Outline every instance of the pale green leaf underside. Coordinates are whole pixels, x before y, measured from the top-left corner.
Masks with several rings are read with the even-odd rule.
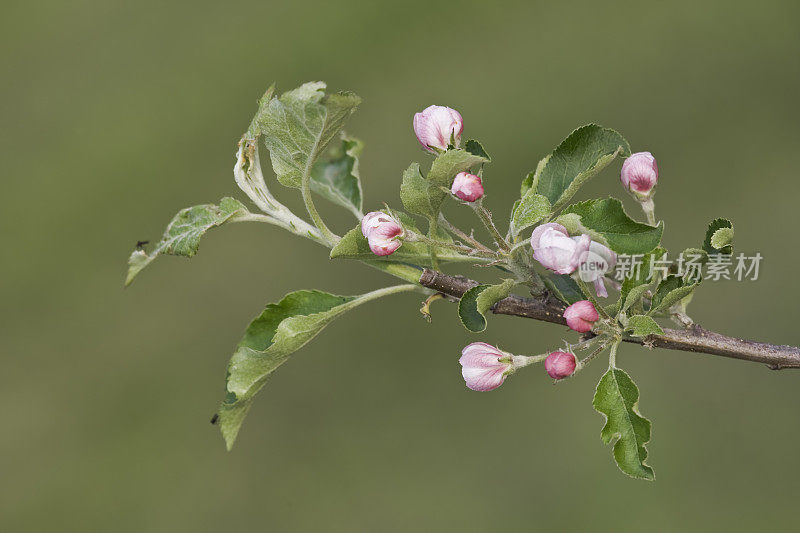
[[[655,227],[632,220],[625,212],[621,202],[615,198],[607,198],[582,202],[568,206],[559,218],[570,231],[589,233],[594,239],[600,241],[619,254],[645,254],[653,250],[659,245],[663,231],[663,222]]]
[[[125,286],[129,285],[142,269],[154,260],[158,255],[165,254],[193,257],[198,250],[201,237],[212,228],[248,215],[248,211],[243,204],[232,198],[226,197],[221,200],[219,205],[207,204],[190,207],[179,211],[168,225],[163,236],[149,254],[142,249],[135,250],[131,255],[128,262],[129,266]]]
[[[618,155],[625,157],[631,154],[628,142],[616,131],[592,123],[574,130],[548,157],[536,183],[536,192],[543,195],[548,199],[555,210],[562,208],[584,183],[603,169]]]
[[[429,181],[422,177],[418,163],[413,163],[404,171],[401,184],[400,195],[403,205],[407,211],[413,214],[424,216],[430,220],[437,218],[446,194],[439,186]]]
[[[357,139],[342,136],[341,144],[332,147],[325,156],[318,161],[312,168],[310,186],[312,191],[349,210],[359,219],[363,216],[363,197],[359,174],[359,158],[363,149],[363,142]]]
[[[667,310],[691,294],[697,287],[698,283],[690,283],[678,276],[669,276],[663,280],[659,284],[653,297],[651,309],[649,310],[648,315]]]
[[[551,204],[545,196],[536,193],[534,188],[531,188],[522,198],[514,210],[511,223],[512,235],[516,236],[523,230],[537,223],[546,217],[551,213]]]
[[[651,317],[644,315],[635,315],[630,317],[626,330],[631,331],[631,335],[635,337],[645,337],[651,334],[659,335],[663,335],[664,333],[660,326]]]
[[[709,225],[703,245],[703,249],[709,254],[731,254],[733,250],[732,245],[732,241],[734,233],[732,221],[722,218],[714,219]],[[714,235],[718,235],[716,239],[716,244],[720,244],[723,246],[716,247],[714,241]],[[722,231],[720,234],[720,230],[730,230],[728,231]]]
[[[464,149],[451,149],[439,155],[433,162],[426,178],[428,180],[434,184],[447,187],[451,187],[452,181],[456,174],[466,171],[477,165],[489,162],[490,160],[480,145],[475,141],[469,141]]]
[[[256,117],[257,130],[263,134],[265,144],[269,150],[273,168],[280,183],[290,187],[301,188],[304,179],[308,178],[317,159],[326,149],[341,130],[344,124],[360,103],[360,97],[351,93],[338,93],[327,95],[323,92],[326,86],[324,82],[311,82],[264,102]]]
[[[625,296],[625,300],[622,306],[621,312],[625,312],[629,309],[635,304],[639,301],[641,301],[644,295],[649,288],[649,284],[644,284],[635,286],[630,289]]]
[[[629,376],[619,368],[611,367],[604,375],[598,384],[593,401],[593,407],[607,418],[601,433],[602,441],[607,444],[614,442],[613,449],[614,458],[621,471],[635,478],[651,480],[655,478],[653,469],[646,464],[647,452],[645,445],[650,440],[651,430],[651,423],[638,412],[639,390]]]
[[[487,325],[486,314],[494,304],[508,296],[516,281],[509,279],[499,284],[493,285],[480,285],[470,289],[461,297],[458,307],[458,314],[463,325],[471,332],[481,332],[485,330]]]
[[[715,231],[710,240],[711,246],[716,249],[722,249],[731,244],[732,244],[733,240],[734,232],[733,228],[721,228]]]

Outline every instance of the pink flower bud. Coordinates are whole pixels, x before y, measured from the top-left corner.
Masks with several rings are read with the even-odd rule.
[[[477,391],[491,391],[502,385],[506,378],[514,369],[514,356],[486,343],[480,342],[468,344],[462,351],[462,355],[458,362],[462,365],[462,375],[468,388]]]
[[[538,227],[532,232],[531,243],[534,258],[547,269],[552,270],[559,274],[570,274],[576,270],[588,253],[591,242],[589,235],[584,235],[574,238],[570,238],[566,229],[561,225],[554,223],[548,223]]]
[[[448,107],[432,105],[421,112],[414,115],[413,126],[417,139],[426,149],[432,152],[436,150],[447,150],[449,144],[458,147],[463,129],[463,123],[461,115],[455,110]]]
[[[406,235],[401,224],[392,217],[382,212],[370,212],[362,218],[361,226],[362,234],[367,238],[370,249],[373,253],[379,256],[386,256],[391,254],[402,245],[401,239]]]
[[[593,282],[598,296],[605,298],[608,294],[603,280],[606,273],[612,271],[616,265],[617,259],[617,255],[607,247],[597,242],[592,241],[587,254],[581,258],[581,263],[579,269],[579,275],[581,279],[586,282]]]
[[[572,375],[576,368],[577,362],[574,354],[568,352],[556,351],[549,354],[544,363],[545,369],[550,377],[557,380],[563,379]]]
[[[639,152],[633,154],[625,160],[622,166],[621,173],[621,180],[625,188],[640,197],[646,197],[650,195],[657,182],[658,176],[658,170],[656,161],[650,152]]]
[[[599,315],[593,304],[587,300],[582,300],[571,305],[565,310],[563,315],[566,320],[568,327],[577,332],[584,333],[591,331],[594,323],[599,320]]]
[[[455,178],[451,188],[451,192],[460,199],[467,202],[474,202],[483,196],[484,192],[481,177],[465,172],[460,172]]]

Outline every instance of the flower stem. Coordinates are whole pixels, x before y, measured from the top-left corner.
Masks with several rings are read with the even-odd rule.
[[[439,224],[447,231],[459,238],[475,247],[476,249],[487,252],[492,252],[492,250],[484,245],[474,238],[459,229],[446,220],[441,213],[439,216]]]
[[[491,213],[479,202],[471,204],[471,205],[497,244],[503,252],[508,253],[511,251],[511,247],[493,223]]]

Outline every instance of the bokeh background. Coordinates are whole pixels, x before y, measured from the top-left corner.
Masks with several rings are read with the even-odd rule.
[[[178,208],[238,194],[231,173],[235,143],[248,124],[260,94],[273,80],[284,90],[316,78],[360,94],[365,101],[347,129],[368,142],[361,166],[368,208],[398,202],[399,175],[412,160],[425,160],[410,129],[412,114],[433,102],[458,108],[465,117],[466,136],[480,139],[496,161],[486,171],[487,201],[503,224],[521,178],[574,127],[592,121],[619,129],[636,149],[655,152],[661,171],[656,213],[666,221],[666,246],[674,250],[699,244],[709,220],[722,215],[735,221],[737,249],[765,255],[759,281],[707,283],[695,299],[692,315],[707,328],[777,343],[798,344],[797,221],[800,68],[798,2],[433,2],[312,2],[14,1],[5,2],[0,27],[0,139],[2,258],[0,265],[0,402],[4,406],[0,445],[0,530],[9,532],[48,531],[180,532],[221,531],[736,531],[797,529],[800,461],[800,374],[704,355],[623,348],[619,360],[641,387],[641,409],[655,424],[649,454],[658,478],[653,484],[628,479],[617,470],[599,435],[603,420],[589,405],[603,362],[557,388],[540,369],[522,372],[493,394],[476,394],[464,388],[457,361],[462,345],[480,338],[519,353],[539,353],[570,335],[561,327],[496,316],[485,334],[472,337],[460,328],[453,305],[437,303],[432,326],[419,319],[417,295],[401,295],[360,308],[338,321],[279,370],[258,399],[231,454],[209,420],[222,396],[226,362],[249,319],[290,290],[312,287],[352,295],[393,282],[356,262],[328,262],[325,249],[267,226],[240,224],[210,232],[195,259],[161,258],[123,291],[126,258],[138,239],[155,241]],[[581,193],[622,195],[616,163]],[[325,213],[340,232],[354,225],[348,214],[325,205]],[[291,206],[299,206],[294,191],[274,188]]]

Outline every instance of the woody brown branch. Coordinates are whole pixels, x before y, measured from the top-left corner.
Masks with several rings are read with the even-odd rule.
[[[800,368],[800,348],[786,345],[775,345],[726,336],[696,325],[684,330],[664,329],[664,335],[651,335],[643,339],[628,337],[623,340],[627,342],[653,347],[709,354],[766,364],[770,369]],[[496,303],[492,308],[493,313],[529,318],[562,325],[566,325],[563,313],[566,307],[561,301],[547,294],[540,298],[529,298],[512,295]],[[453,298],[460,298],[465,292],[480,283],[464,277],[448,275],[425,268],[419,280],[421,285]]]

